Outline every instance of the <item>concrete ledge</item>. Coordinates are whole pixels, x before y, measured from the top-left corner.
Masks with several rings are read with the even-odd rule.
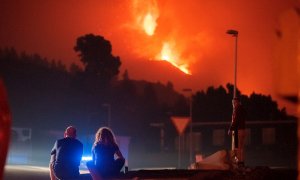
[[[217,180],[242,179],[264,179],[268,180],[273,179],[280,179],[297,180],[297,169],[275,168],[274,169],[267,167],[252,167],[254,168],[249,168],[233,170],[194,170],[178,169],[172,170],[168,169],[156,170],[146,170],[130,171],[125,174],[121,173],[117,176],[108,179],[115,180],[138,180],[143,179],[162,180],[166,179],[179,180],[196,180],[201,179],[212,180],[219,179]],[[35,179],[44,180],[49,180],[49,172],[46,167],[26,166],[6,166],[5,169],[4,180],[31,180]],[[83,179],[88,180],[92,179],[88,173],[83,174]]]

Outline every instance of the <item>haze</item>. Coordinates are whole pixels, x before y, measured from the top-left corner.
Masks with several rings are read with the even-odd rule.
[[[276,82],[273,78],[274,62],[274,44],[280,14],[295,5],[296,0],[259,0],[247,1],[231,0],[227,1],[215,0],[210,1],[198,0],[166,0],[162,1],[148,0],[143,1],[131,0],[101,0],[85,1],[69,0],[63,1],[53,0],[29,0],[25,1],[11,0],[2,0],[0,6],[0,47],[15,47],[18,52],[37,53],[50,59],[63,60],[68,66],[72,63],[80,64],[79,59],[73,49],[77,37],[90,33],[101,35],[111,42],[113,49],[113,54],[121,57],[122,64],[120,76],[127,68],[130,78],[139,80],[158,81],[165,83],[169,81],[173,82],[175,88],[179,91],[183,88],[191,88],[195,91],[205,89],[209,86],[215,86],[224,85],[228,82],[233,82],[234,39],[225,33],[229,29],[235,29],[239,31],[238,53],[238,87],[244,94],[249,94],[254,91],[258,93],[270,94],[276,98],[276,93],[274,89]],[[167,42],[170,55],[177,65],[184,65],[189,71],[191,75],[186,74],[170,63],[156,60],[162,60],[162,49]],[[142,22],[149,11],[154,19],[153,29],[145,31]],[[281,100],[281,105],[286,105]]]

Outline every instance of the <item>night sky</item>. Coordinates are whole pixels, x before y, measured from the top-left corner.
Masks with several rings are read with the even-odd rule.
[[[230,0],[226,1],[218,0],[159,0],[87,0],[83,1],[73,0],[0,0],[0,48],[14,46],[18,52],[37,53],[50,59],[63,60],[68,66],[72,63],[80,64],[79,59],[73,49],[77,37],[90,33],[101,35],[111,42],[114,55],[120,56],[122,63],[120,76],[127,68],[130,78],[139,80],[158,81],[165,83],[169,80],[173,83],[175,88],[179,91],[183,88],[191,88],[195,91],[205,89],[209,86],[215,86],[224,85],[228,82],[233,83],[234,47],[234,38],[226,34],[227,29],[235,29],[239,31],[238,54],[238,88],[245,94],[257,93],[270,94],[277,100],[275,88],[276,80],[274,76],[274,47],[277,36],[276,31],[279,27],[279,18],[281,14],[295,5],[296,0]],[[187,75],[174,66],[181,66],[187,69],[191,75]],[[174,64],[157,60],[168,59]],[[162,54],[163,48],[168,56]],[[287,105],[280,101],[280,105]]]

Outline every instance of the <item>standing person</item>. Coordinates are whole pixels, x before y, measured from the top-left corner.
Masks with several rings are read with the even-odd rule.
[[[87,161],[87,166],[94,180],[98,180],[106,177],[114,175],[119,173],[123,166],[124,166],[125,160],[116,142],[116,140],[112,130],[106,127],[101,127],[103,128],[99,128],[99,129],[95,135],[95,140],[92,148],[92,152],[93,160],[88,162]]]
[[[238,166],[239,167],[243,167],[244,165],[244,156],[245,136],[245,126],[246,112],[239,99],[235,97],[232,101],[233,108],[232,121],[230,127],[228,131],[228,135],[232,134],[232,148],[234,159]]]
[[[74,179],[79,177],[79,167],[83,152],[83,145],[80,141],[76,139],[77,134],[76,132],[76,128],[72,126],[68,126],[70,127],[67,127],[64,133],[64,138],[56,141],[52,150],[51,151],[51,158],[49,167],[50,169],[50,174],[51,180],[55,180],[57,178],[62,180],[69,179]]]

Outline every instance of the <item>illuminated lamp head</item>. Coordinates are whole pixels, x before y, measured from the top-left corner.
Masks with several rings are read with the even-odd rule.
[[[239,36],[238,35],[238,31],[236,30],[231,29],[226,32],[226,33],[235,37]]]

